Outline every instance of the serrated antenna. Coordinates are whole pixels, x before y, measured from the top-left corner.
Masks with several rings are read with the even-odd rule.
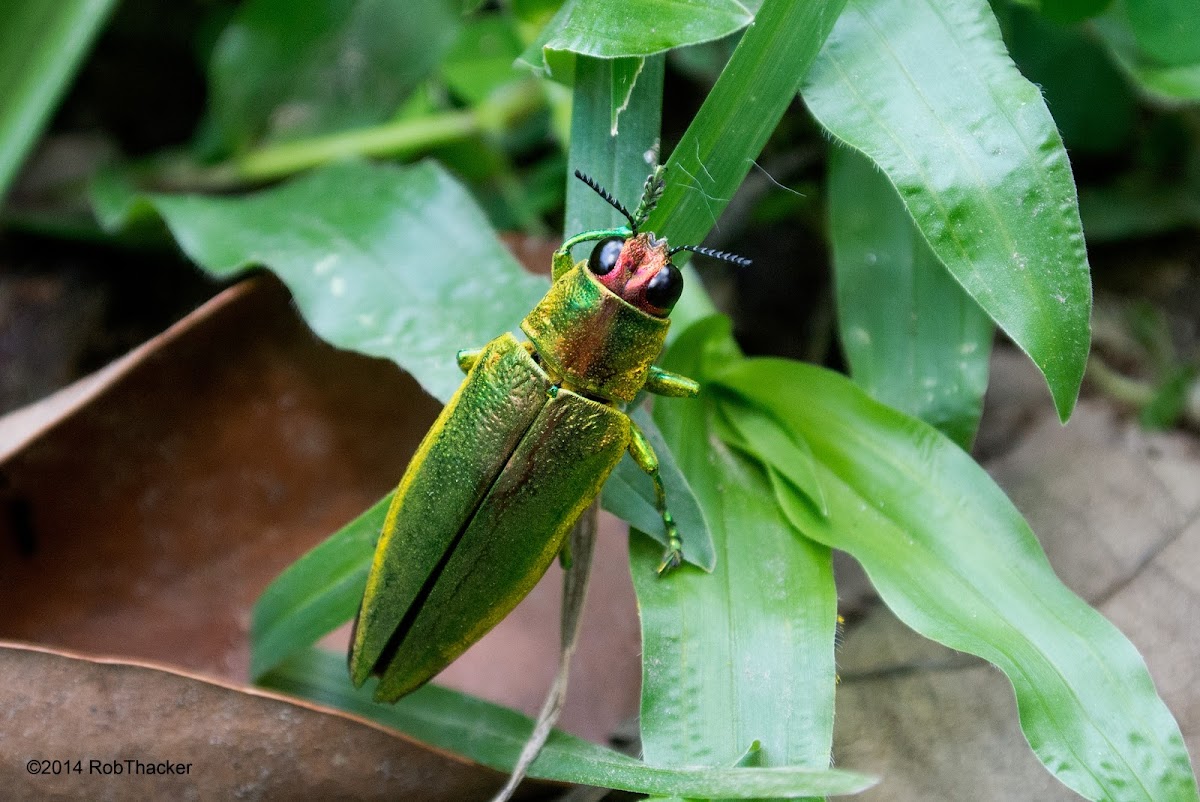
[[[605,189],[589,176],[576,169],[574,172],[575,177],[582,181],[597,193],[602,198],[625,217],[629,221],[632,230],[636,233],[637,227],[634,216]]]
[[[752,260],[735,254],[716,250],[700,246],[684,245],[675,247],[670,249],[669,255],[673,255],[680,251],[688,251],[730,262],[745,267],[752,264]]]

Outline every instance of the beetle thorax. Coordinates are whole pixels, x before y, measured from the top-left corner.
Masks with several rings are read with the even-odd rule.
[[[643,386],[650,366],[664,344],[669,321],[645,312],[613,293],[581,262],[555,282],[545,297],[522,322],[522,328],[535,347],[545,366],[554,378],[570,388],[590,396],[622,402],[629,402]]]

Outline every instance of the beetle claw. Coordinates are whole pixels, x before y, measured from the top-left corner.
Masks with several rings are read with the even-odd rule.
[[[683,561],[682,552],[677,548],[671,548],[665,553],[661,563],[657,569],[657,573],[660,577],[672,570],[679,567]]]

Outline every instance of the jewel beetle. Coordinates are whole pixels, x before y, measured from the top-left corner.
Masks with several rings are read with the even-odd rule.
[[[750,260],[696,246],[669,247],[666,240],[639,230],[663,193],[662,167],[649,177],[634,215],[589,177],[574,173],[628,219],[628,227],[583,232],[565,241],[552,257],[552,287],[521,324],[526,342],[506,332],[478,350],[459,351],[457,360],[466,377],[417,449],[398,486],[377,545],[351,640],[349,670],[356,687],[378,674],[377,701],[394,701],[424,684],[493,627],[533,588],[562,548],[566,536],[626,451],[653,480],[668,545],[659,573],[680,564],[682,542],[667,507],[656,456],[647,439],[622,409],[640,391],[685,398],[698,393],[698,383],[652,365],[665,343],[670,313],[682,290],[683,279],[670,257],[684,249],[747,265]],[[573,264],[570,251],[576,244],[595,241],[589,258]]]

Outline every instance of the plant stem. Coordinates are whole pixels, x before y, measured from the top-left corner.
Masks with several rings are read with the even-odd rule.
[[[390,121],[382,124],[263,146],[212,167],[198,167],[186,160],[173,160],[160,163],[149,170],[149,184],[174,189],[227,190],[250,184],[272,181],[340,159],[354,157],[380,157],[405,158],[479,135],[497,135],[511,128],[513,124],[545,105],[543,90],[536,81],[528,80],[498,88],[485,102],[468,109],[445,111],[421,117]]]
[[[1104,395],[1121,403],[1140,409],[1150,403],[1155,394],[1155,389],[1152,385],[1128,377],[1116,371],[1096,355],[1092,353],[1087,362],[1087,376]]]
[[[478,114],[474,109],[442,113],[415,119],[392,122],[381,125],[262,147],[232,161],[233,174],[240,182],[258,182],[276,179],[338,159],[355,156],[408,156],[435,147],[464,139],[482,131]]]

